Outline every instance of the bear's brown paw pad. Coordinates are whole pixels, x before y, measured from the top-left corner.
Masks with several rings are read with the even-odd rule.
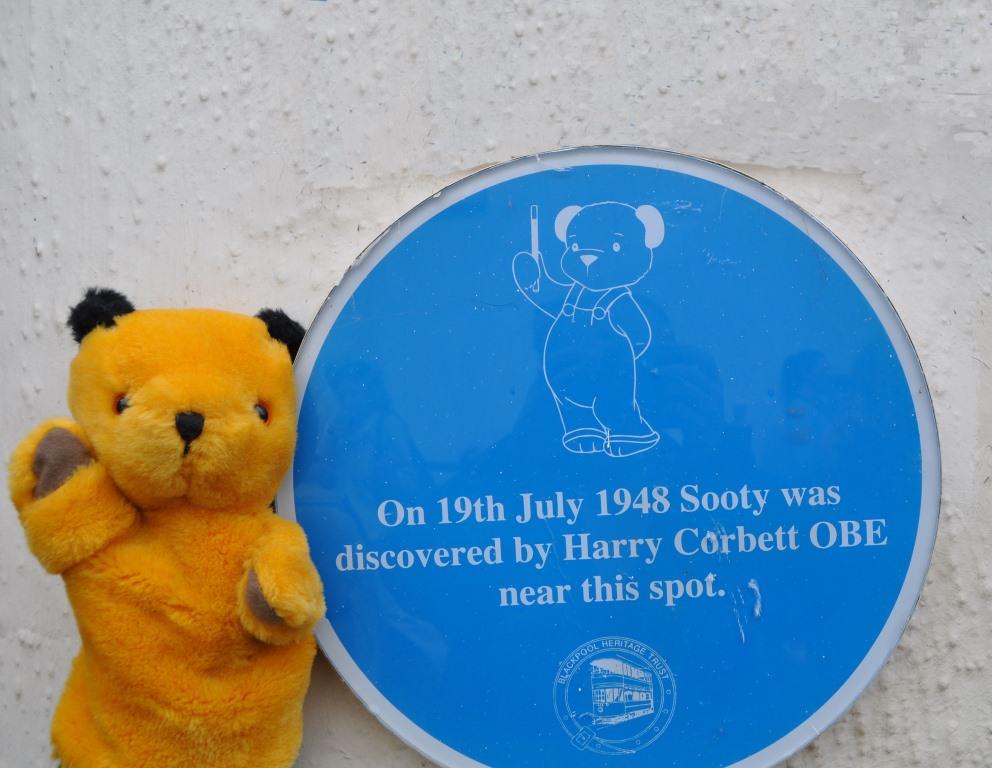
[[[284,625],[284,621],[278,614],[268,601],[265,596],[254,568],[249,571],[245,587],[245,602],[249,609],[255,617],[266,624],[280,626]]]
[[[86,447],[69,429],[59,427],[51,430],[41,439],[36,447],[32,462],[32,469],[37,479],[34,491],[34,498],[41,498],[50,494],[62,486],[79,467],[90,463],[93,459]]]

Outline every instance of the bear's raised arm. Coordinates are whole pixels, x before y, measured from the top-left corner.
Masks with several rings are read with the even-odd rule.
[[[523,251],[515,255],[513,261],[513,276],[518,289],[528,301],[552,319],[558,315],[567,294],[568,287],[554,280],[548,273],[541,255],[536,261],[529,252]]]
[[[11,459],[9,470],[11,497],[20,517],[31,551],[49,573],[61,573],[99,551],[134,525],[138,518],[136,510],[115,485],[104,466],[92,458],[80,427],[70,420],[51,420],[36,428],[16,449]]]
[[[635,359],[639,358],[646,350],[650,344],[651,338],[651,328],[641,308],[630,294],[626,293],[612,304],[609,311],[610,321],[616,331],[627,337],[632,347]]]

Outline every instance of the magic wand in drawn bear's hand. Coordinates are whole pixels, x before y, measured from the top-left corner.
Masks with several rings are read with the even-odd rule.
[[[530,251],[521,251],[514,256],[512,267],[514,279],[518,289],[531,303],[547,315],[554,318],[560,310],[561,305],[567,292],[567,287],[551,278],[546,268],[539,247],[538,222],[538,205],[530,205]],[[542,291],[542,276],[545,277]]]

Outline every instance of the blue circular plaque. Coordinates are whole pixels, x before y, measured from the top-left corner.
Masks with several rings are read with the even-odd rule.
[[[399,737],[441,765],[522,768],[554,765],[694,768],[771,766],[789,756],[840,717],[879,670],[908,622],[929,564],[938,518],[939,454],[932,404],[910,340],[882,291],[849,250],[809,215],[767,187],[724,166],[672,153],[632,148],[584,148],[524,158],[467,177],[413,209],[371,245],[320,310],[298,356],[299,434],[293,470],[278,498],[278,510],[304,526],[326,590],[328,614],[318,629],[319,644],[360,699]]]

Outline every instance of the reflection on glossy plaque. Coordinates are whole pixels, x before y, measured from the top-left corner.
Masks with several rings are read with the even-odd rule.
[[[297,362],[301,422],[293,471],[279,498],[279,510],[305,527],[327,592],[328,616],[317,631],[322,648],[361,700],[400,737],[442,766],[556,766],[772,766],[808,742],[844,712],[883,664],[909,619],[924,578],[938,521],[939,459],[932,406],[911,342],[881,290],[854,256],[816,221],[764,185],[719,165],[672,153],[630,148],[589,148],[525,158],[469,176],[409,212],[372,245],[329,298],[309,331]]]

